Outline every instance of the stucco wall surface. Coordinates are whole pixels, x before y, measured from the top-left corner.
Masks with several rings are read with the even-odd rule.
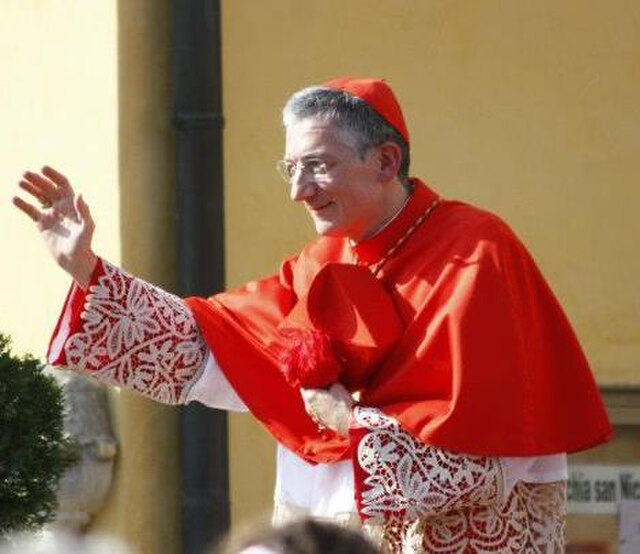
[[[640,289],[636,283],[640,265],[635,239],[640,233],[638,178],[640,174],[640,112],[636,98],[640,85],[640,5],[632,0],[594,1],[469,1],[326,0],[322,2],[226,0],[223,4],[223,28],[225,131],[225,182],[227,229],[227,273],[230,286],[275,271],[279,260],[295,251],[314,235],[302,208],[287,201],[287,189],[272,168],[284,151],[278,111],[291,92],[339,75],[370,75],[388,78],[404,109],[412,142],[413,174],[422,177],[446,197],[469,201],[502,215],[529,247],[571,318],[600,383],[640,384]],[[261,477],[251,478],[252,468],[273,463],[270,442],[243,416],[232,421],[232,473],[235,516],[263,511],[270,502],[271,484]]]

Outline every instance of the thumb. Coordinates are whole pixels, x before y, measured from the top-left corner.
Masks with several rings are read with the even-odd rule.
[[[81,221],[87,226],[93,228],[94,224],[90,211],[88,204],[86,203],[82,194],[81,193],[76,196],[74,203],[74,207],[79,216]]]

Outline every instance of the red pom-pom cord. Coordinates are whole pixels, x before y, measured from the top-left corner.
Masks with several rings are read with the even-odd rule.
[[[304,329],[286,329],[281,332],[286,341],[287,346],[280,360],[280,367],[288,382],[292,387],[313,388],[326,388],[338,381],[341,370],[341,366],[333,350],[330,337],[321,331]]]

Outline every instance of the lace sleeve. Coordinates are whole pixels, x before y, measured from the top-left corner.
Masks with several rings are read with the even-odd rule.
[[[61,365],[91,375],[106,384],[119,386],[136,391],[155,400],[169,404],[185,403],[191,386],[198,380],[204,367],[207,349],[192,315],[184,303],[177,297],[130,275],[101,259],[86,296],[76,287],[71,291],[51,342],[49,360],[52,365]]]
[[[420,443],[400,427],[397,422],[377,409],[358,407],[353,412],[350,434],[353,446],[354,470],[357,504],[362,519],[374,522],[383,522],[391,519],[412,520],[427,516],[439,515],[469,505],[483,506],[504,501],[502,467],[498,458],[456,454]]]

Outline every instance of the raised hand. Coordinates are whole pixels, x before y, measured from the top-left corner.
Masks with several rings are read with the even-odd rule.
[[[76,195],[66,177],[52,168],[45,165],[40,173],[26,172],[19,183],[20,187],[39,203],[39,208],[17,196],[13,198],[13,204],[34,221],[46,246],[57,263],[70,274],[80,287],[87,289],[97,259],[90,246],[95,226],[88,207],[80,195]]]

